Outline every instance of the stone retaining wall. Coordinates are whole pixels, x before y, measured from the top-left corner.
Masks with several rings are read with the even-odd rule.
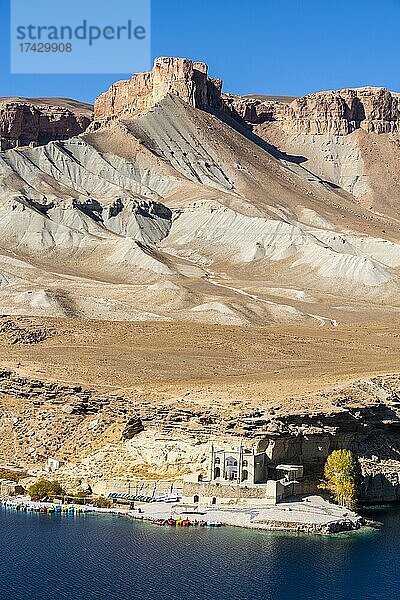
[[[183,482],[183,492],[185,497],[188,497],[196,495],[209,498],[215,497],[220,498],[231,498],[235,499],[254,498],[265,498],[266,494],[266,487],[255,487],[249,488],[238,486],[222,485],[206,483],[195,483]]]

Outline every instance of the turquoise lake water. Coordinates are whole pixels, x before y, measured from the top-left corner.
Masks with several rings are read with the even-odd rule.
[[[225,527],[220,529],[169,529],[114,516],[79,515],[74,517],[19,513],[0,509],[0,600],[134,600],[390,600],[400,599],[400,507],[375,509],[367,514],[383,523],[380,529],[328,537],[250,531]]]

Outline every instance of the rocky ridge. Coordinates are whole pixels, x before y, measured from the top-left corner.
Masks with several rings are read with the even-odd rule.
[[[382,317],[392,311],[397,301],[399,254],[393,224],[354,205],[354,200],[293,162],[277,159],[262,147],[210,113],[199,110],[170,94],[144,115],[122,120],[115,118],[110,125],[66,141],[51,142],[44,146],[3,152],[0,156],[1,285],[0,306],[3,313],[72,316],[119,320],[172,319],[241,324],[261,324],[277,320],[328,324],[354,318],[354,306],[341,300],[348,296],[364,313],[377,310]]]
[[[115,83],[105,92],[96,99],[94,106],[94,120],[105,119],[123,114],[125,118],[141,112],[147,112],[168,95],[175,95],[195,108],[221,110],[223,104],[221,98],[222,80],[208,78],[208,66],[204,63],[181,58],[160,57],[155,59],[153,69],[147,72],[133,74],[130,80],[122,80]]]
[[[297,133],[317,135],[347,135],[358,129],[362,129],[369,133],[400,133],[400,94],[391,92],[384,88],[364,87],[353,89],[347,89],[314,93],[286,102],[242,96],[236,96],[229,94],[224,94],[223,99],[230,109],[250,125],[258,125],[268,122],[273,123],[285,133]]]
[[[381,210],[374,212],[355,202],[367,187],[353,165],[365,162],[354,140],[359,134],[394,147],[391,169],[397,178],[399,94],[372,88],[315,94],[289,102],[221,95],[221,81],[209,78],[206,65],[182,59],[159,58],[152,70],[116,84],[96,101],[94,126],[75,139],[51,142],[39,148],[23,148],[0,153],[1,182],[0,281],[2,312],[125,320],[179,320],[263,325],[274,320],[284,323],[306,321],[314,326],[339,327],[348,320],[387,316],[392,321],[398,313],[399,246],[398,223]],[[302,462],[313,485],[329,452],[335,448],[350,447],[361,457],[365,474],[364,497],[368,501],[400,499],[399,378],[371,378],[340,389],[335,398],[335,410],[295,413],[296,398],[284,412],[279,397],[273,407],[249,410],[243,402],[208,407],[173,395],[158,401],[139,394],[134,401],[128,391],[111,393],[42,379],[5,369],[0,374],[0,430],[5,458],[13,457],[30,468],[41,469],[50,454],[66,461],[60,475],[90,478],[91,484],[105,478],[180,478],[187,472],[205,469],[210,440],[221,445],[243,441],[248,447],[265,448],[274,462]],[[57,125],[50,129],[52,104],[40,101],[26,118],[10,105],[10,123],[5,116],[4,144],[43,144],[49,136],[69,136],[61,114],[52,113]],[[53,332],[41,326],[34,329],[6,316],[0,322],[0,342],[9,346],[43,343]],[[317,137],[326,144],[327,159],[334,164],[332,175],[301,164]],[[347,137],[355,146],[346,154],[331,158]],[[297,138],[293,150],[285,137],[274,137],[273,132]],[[294,369],[286,356],[283,368]],[[88,371],[95,369],[91,353]],[[243,130],[246,123],[256,135]],[[388,165],[383,153],[380,165]],[[355,163],[346,158],[356,153]]]
[[[92,106],[67,99],[11,98],[0,98],[0,151],[23,146],[37,146],[44,145],[53,140],[64,140],[80,134],[87,128],[92,119]]]
[[[12,319],[6,316],[0,318],[0,336],[3,336],[9,345],[21,344],[24,345],[39,344],[53,335],[54,331],[53,329],[47,326],[39,325],[35,325],[25,326],[16,319]]]
[[[368,207],[378,214],[386,214],[397,220],[399,191],[398,170],[400,139],[400,95],[381,87],[364,87],[360,88],[321,92],[293,99],[223,95],[224,101],[238,120],[244,120],[253,133],[266,142],[276,155],[297,162],[312,173],[352,194],[356,202]]]
[[[222,80],[210,78],[208,74],[208,66],[204,63],[181,58],[160,57],[155,59],[154,65],[151,71],[133,74],[130,80],[118,81],[96,99],[94,107],[94,120],[111,118],[120,115],[126,117],[149,111],[159,102],[169,95],[175,95],[193,107],[230,116],[249,125],[259,125],[270,121],[287,133],[346,135],[358,129],[362,129],[370,133],[398,133],[400,117],[400,94],[377,87],[348,88],[340,90],[317,92],[298,98],[291,99],[250,96],[239,96],[222,92]]]

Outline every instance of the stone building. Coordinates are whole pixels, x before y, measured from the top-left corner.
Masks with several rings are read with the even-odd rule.
[[[303,465],[274,464],[266,451],[258,452],[254,449],[249,450],[241,447],[217,449],[212,444],[209,457],[208,476],[204,477],[200,474],[191,474],[184,477],[183,497],[186,502],[192,502],[196,504],[209,504],[213,505],[238,503],[265,504],[275,504],[296,493],[296,486],[303,475]]]
[[[223,483],[234,483],[241,485],[264,483],[268,480],[268,467],[267,456],[265,452],[257,453],[253,450],[245,449],[241,446],[231,449],[216,449],[212,444],[210,456],[209,477],[210,482]]]
[[[293,481],[303,476],[303,467],[300,465],[289,465],[283,464],[277,465],[272,463],[266,451],[260,452],[243,448],[243,446],[227,449],[216,449],[212,444],[210,453],[209,474],[208,480],[212,483],[233,484],[244,486],[262,484],[266,484],[269,480],[276,481],[283,479],[286,481]]]
[[[53,473],[59,470],[62,465],[64,464],[63,461],[50,457],[47,459],[47,463],[45,469],[47,471],[50,473]]]
[[[17,495],[22,494],[25,492],[24,488],[16,482],[4,479],[0,479],[0,496],[13,496]]]

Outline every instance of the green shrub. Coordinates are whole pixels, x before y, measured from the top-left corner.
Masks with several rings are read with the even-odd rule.
[[[84,491],[79,491],[73,496],[76,498],[85,498],[91,494]]]
[[[103,496],[100,496],[100,497],[93,499],[93,504],[95,507],[102,508],[109,508],[112,506],[112,502],[108,499]]]
[[[43,498],[47,496],[51,497],[58,496],[64,496],[65,492],[61,485],[58,481],[40,480],[28,488],[28,492],[31,497],[37,499]]]

